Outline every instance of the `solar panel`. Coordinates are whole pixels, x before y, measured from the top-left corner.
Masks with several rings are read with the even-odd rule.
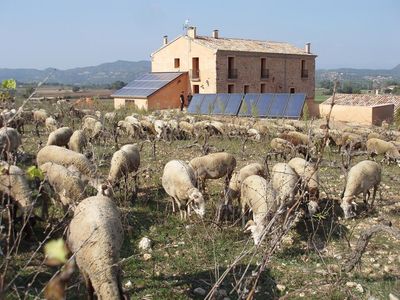
[[[229,97],[230,94],[224,93],[222,94],[217,94],[217,95],[213,112],[211,113],[214,114],[218,115],[223,114],[221,115],[225,114],[226,109]]]
[[[258,115],[257,110],[257,103],[260,96],[260,94],[258,93],[246,93],[244,97],[241,107],[238,114],[240,116],[245,116],[249,117],[252,116],[256,116]]]
[[[301,115],[305,101],[305,94],[298,93],[300,94],[291,94],[285,111],[283,115],[284,117],[289,118],[299,118]]]
[[[201,105],[200,112],[202,114],[211,114],[213,111],[215,106],[216,96],[218,95],[214,94],[204,94],[204,97]]]
[[[290,94],[285,94],[281,93],[283,94],[275,94],[275,96],[268,112],[267,117],[276,118],[282,117],[288,102]]]
[[[200,114],[201,110],[201,106],[204,96],[204,94],[194,94],[191,101],[189,106],[187,110],[188,113],[193,114]]]
[[[137,78],[126,86],[116,92],[111,96],[143,97],[147,97],[176,78],[182,74],[178,72],[161,72],[157,73],[151,73],[145,74]]]
[[[268,112],[273,101],[275,97],[275,94],[269,93],[264,93],[262,94],[261,94],[259,99],[257,103],[258,116],[261,117],[266,117],[268,116]]]
[[[239,110],[242,100],[243,95],[241,94],[235,93],[231,93],[233,94],[229,94],[229,98],[226,106],[224,115],[234,115],[236,116]]]

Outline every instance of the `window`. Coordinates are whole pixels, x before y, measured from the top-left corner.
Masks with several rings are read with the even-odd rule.
[[[306,62],[305,60],[301,60],[301,78],[308,78],[308,70],[306,68]]]
[[[237,77],[237,69],[234,68],[235,63],[234,61],[234,57],[228,57],[228,79],[236,79]]]
[[[193,94],[198,94],[199,92],[199,85],[193,85]]]
[[[243,90],[243,91],[245,94],[249,92],[249,85],[244,85]]]
[[[261,70],[260,77],[264,79],[270,78],[269,77],[269,69],[267,69],[267,65],[266,58],[261,58]]]
[[[199,81],[200,79],[199,60],[199,57],[193,57],[192,60],[191,81],[192,80],[194,80]]]
[[[174,61],[174,66],[175,68],[179,68],[180,66],[180,59],[179,58],[175,58]]]
[[[266,84],[264,83],[263,82],[260,86],[260,93],[265,93],[266,91]]]
[[[290,88],[290,93],[293,94],[295,93],[295,88],[293,87]]]
[[[228,84],[228,93],[234,93],[234,84]]]

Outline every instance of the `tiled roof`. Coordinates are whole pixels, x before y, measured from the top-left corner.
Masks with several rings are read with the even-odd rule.
[[[395,107],[395,111],[400,108],[400,96],[390,95],[363,94],[335,94],[335,104],[340,105],[366,106],[373,106],[391,103],[393,103]],[[331,105],[332,101],[332,96],[322,103],[323,104]]]
[[[316,56],[313,54],[307,53],[304,49],[296,47],[288,43],[282,42],[265,41],[257,40],[246,39],[226,38],[216,38],[205,36],[197,36],[193,41],[198,44],[217,50],[230,51],[257,52],[266,53],[292,54],[299,55],[303,55]]]

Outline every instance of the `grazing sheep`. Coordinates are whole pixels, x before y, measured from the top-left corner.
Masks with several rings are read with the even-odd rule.
[[[33,113],[33,119],[36,125],[44,125],[47,118],[49,117],[47,111],[43,109],[39,109],[41,110],[34,110]]]
[[[0,164],[0,192],[8,195],[15,201],[23,213],[29,213],[33,208],[33,203],[31,199],[31,195],[32,191],[25,176],[25,172],[18,167],[13,165],[9,165],[8,163],[1,161]]]
[[[394,161],[398,163],[400,163],[400,155],[399,151],[393,143],[384,141],[380,139],[374,138],[368,140],[366,144],[367,146],[367,151],[369,156],[379,155],[383,154],[388,162]]]
[[[68,148],[76,152],[83,153],[83,151],[87,146],[87,141],[86,136],[83,130],[78,130],[74,131],[69,140],[68,144]]]
[[[165,165],[162,178],[162,185],[167,194],[173,198],[173,211],[175,211],[175,207],[174,203],[176,203],[180,212],[181,219],[187,219],[187,212],[190,216],[190,207],[201,217],[203,217],[205,213],[205,202],[202,194],[196,187],[196,178],[193,169],[183,161],[179,160],[172,160]]]
[[[261,241],[266,224],[266,219],[268,214],[272,213],[278,209],[275,200],[276,195],[270,183],[266,181],[263,177],[256,175],[252,175],[243,180],[241,188],[241,204],[244,223],[244,216],[247,209],[253,212],[253,220],[248,222],[245,229],[251,231],[254,242],[257,246]]]
[[[137,172],[140,165],[140,155],[138,146],[135,144],[128,144],[123,146],[122,146],[120,150],[116,151],[113,155],[111,162],[108,178],[108,181],[114,186],[121,178],[123,176],[127,177],[129,173]]]
[[[373,195],[371,205],[372,206],[375,199],[376,193],[381,180],[381,168],[379,164],[373,161],[365,160],[353,166],[350,170],[347,176],[346,182],[345,189],[342,195],[342,201],[341,206],[344,212],[345,219],[355,216],[355,212],[353,210],[356,206],[354,200],[358,194],[363,193],[363,200],[366,205],[367,203],[367,194],[370,199],[370,194],[369,190],[373,187]]]
[[[276,198],[278,205],[285,204],[285,206],[290,206],[294,202],[294,198],[297,192],[297,187],[299,180],[298,176],[294,170],[286,163],[278,163],[273,166],[271,174],[271,181],[273,189],[276,191],[277,196]]]
[[[55,131],[58,127],[58,123],[52,116],[46,118],[45,123],[46,128],[48,131],[49,132]]]
[[[18,148],[22,143],[21,138],[17,130],[13,128],[9,127],[2,127],[0,130],[0,152],[6,156],[7,154],[14,153],[16,152]]]
[[[294,170],[301,180],[300,185],[300,191],[304,191],[304,196],[308,203],[308,210],[311,215],[314,215],[318,209],[319,191],[319,179],[318,170],[315,169],[313,165],[302,158],[297,157],[292,159],[287,164]]]
[[[103,126],[101,122],[96,119],[98,118],[91,116],[86,116],[83,120],[82,129],[85,131],[94,139],[98,138],[103,130]]]
[[[123,240],[123,231],[120,213],[116,205],[110,198],[103,196],[94,196],[82,200],[76,208],[68,229],[67,244],[70,250],[74,253],[77,264],[85,280],[89,298],[93,300],[93,293],[97,294],[98,299],[114,299],[118,300],[123,299],[123,294],[120,275],[119,259],[119,255]]]
[[[78,177],[74,175],[74,173],[63,166],[51,162],[47,162],[39,167],[45,174],[47,180],[54,190],[59,196],[60,200],[64,207],[69,207],[74,208],[79,201],[85,198],[84,190],[85,188],[83,181]]]
[[[247,136],[251,139],[252,139],[256,141],[260,141],[261,137],[260,133],[258,132],[259,131],[253,128],[250,128],[247,132]]]
[[[62,127],[57,129],[49,134],[48,140],[46,145],[66,146],[67,146],[71,136],[72,136],[73,132],[71,128],[67,127]]]
[[[155,135],[156,133],[154,126],[154,125],[150,120],[146,119],[141,119],[140,122],[142,130],[145,135]]]
[[[192,138],[194,134],[194,128],[192,124],[186,121],[182,121],[180,122],[179,123],[179,127],[181,134],[182,137],[188,139]]]
[[[96,173],[96,168],[89,160],[86,156],[80,153],[61,147],[53,145],[49,145],[42,148],[37,154],[37,165],[42,165],[47,162],[52,162],[63,166],[67,168],[71,165],[75,166],[79,171],[83,175],[89,178],[93,178]]]
[[[284,139],[280,138],[275,138],[271,140],[270,145],[272,150],[275,155],[275,159],[278,159],[278,155],[282,156],[280,157],[286,160],[287,156],[293,154],[294,150],[294,145],[290,142]]]
[[[156,137],[159,139],[161,139],[163,136],[166,137],[168,136],[168,127],[166,122],[162,120],[155,120],[154,124],[154,128],[156,133]]]
[[[226,187],[227,187],[231,178],[233,172],[236,166],[236,161],[235,157],[231,154],[224,152],[220,152],[218,153],[212,153],[204,156],[198,157],[192,159],[189,164],[193,169],[195,173],[197,179],[199,183],[200,190],[204,191],[205,187],[205,179],[217,179],[222,177],[226,175]]]

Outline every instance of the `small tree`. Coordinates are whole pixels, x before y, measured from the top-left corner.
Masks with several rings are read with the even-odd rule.
[[[72,89],[73,92],[78,92],[80,89],[80,87],[78,86],[73,86]]]

